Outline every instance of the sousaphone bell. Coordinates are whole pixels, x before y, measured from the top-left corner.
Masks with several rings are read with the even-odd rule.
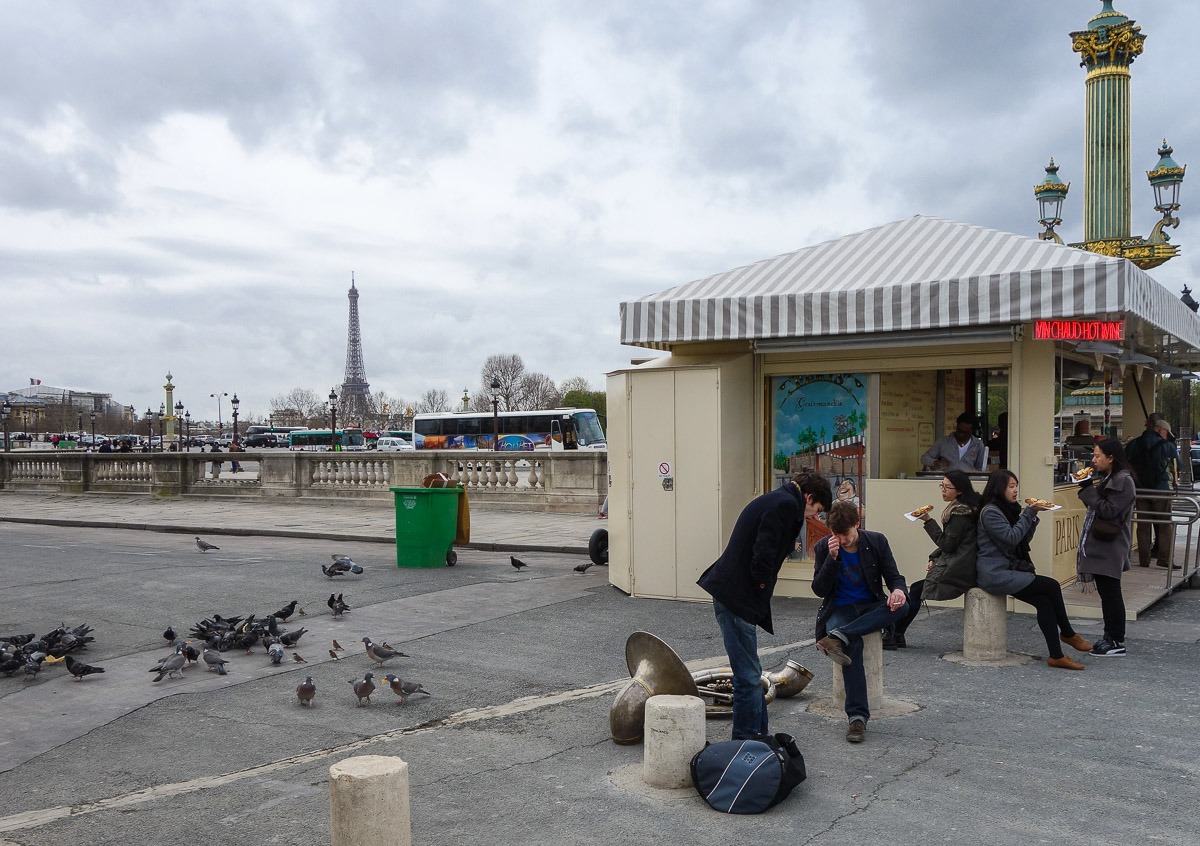
[[[626,661],[632,679],[617,696],[610,711],[610,728],[612,740],[619,745],[638,744],[643,738],[646,700],[655,695],[682,695],[699,696],[697,685],[684,663],[666,643],[648,632],[638,631],[629,636],[626,645]]]

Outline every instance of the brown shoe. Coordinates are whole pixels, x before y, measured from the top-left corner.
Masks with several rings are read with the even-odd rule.
[[[1085,665],[1081,664],[1066,656],[1059,658],[1048,658],[1047,663],[1050,667],[1073,670],[1085,670]]]
[[[845,646],[841,640],[831,635],[829,635],[817,641],[817,648],[824,653],[833,661],[842,666],[849,666],[851,662],[850,658],[845,652]]]
[[[1060,640],[1074,649],[1081,652],[1090,652],[1094,645],[1085,640],[1077,633],[1068,638],[1060,634]]]
[[[860,743],[864,741],[865,737],[865,722],[860,719],[855,719],[850,722],[846,734],[846,741],[853,743]]]

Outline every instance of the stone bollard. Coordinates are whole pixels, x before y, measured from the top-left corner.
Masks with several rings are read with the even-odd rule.
[[[643,782],[654,787],[671,789],[691,787],[690,761],[704,747],[706,740],[706,715],[704,701],[697,697],[686,695],[655,695],[648,699],[645,707],[644,730],[645,743],[643,765]]]
[[[412,846],[410,811],[408,765],[401,758],[388,756],[365,755],[348,758],[330,767],[331,846]]]
[[[990,594],[979,588],[970,588],[964,600],[963,635],[963,658],[968,663],[993,664],[1003,662],[1007,657],[1007,602],[1005,596]]]
[[[874,632],[863,636],[863,662],[867,688],[868,705],[873,714],[881,709],[884,701],[883,680],[883,660],[882,637],[880,632]],[[845,708],[845,690],[842,666],[833,664],[833,702],[840,710]]]

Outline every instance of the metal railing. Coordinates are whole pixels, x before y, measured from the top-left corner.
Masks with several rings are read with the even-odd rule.
[[[1167,595],[1182,586],[1191,586],[1190,582],[1194,583],[1200,561],[1200,543],[1197,538],[1197,525],[1200,520],[1200,492],[1190,491],[1168,491],[1140,488],[1135,491],[1138,505],[1150,500],[1165,504],[1160,508],[1134,508],[1133,519],[1135,538],[1137,523],[1150,524],[1154,526],[1170,526],[1172,534],[1171,542],[1168,546],[1169,557],[1166,563],[1165,588]],[[1184,547],[1182,561],[1177,561],[1178,533],[1180,529],[1185,530]],[[1151,559],[1157,557],[1153,548],[1150,552]],[[1180,564],[1180,569],[1176,570],[1172,565]]]

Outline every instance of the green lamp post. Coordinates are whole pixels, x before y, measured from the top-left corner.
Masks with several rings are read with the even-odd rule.
[[[1170,240],[1164,228],[1168,226],[1175,228],[1179,226],[1179,220],[1172,214],[1180,209],[1179,198],[1181,186],[1187,166],[1179,166],[1171,157],[1173,150],[1165,139],[1158,152],[1160,158],[1156,167],[1146,173],[1154,193],[1156,202],[1155,207],[1163,216],[1153,229],[1149,239],[1149,243],[1164,244]]]
[[[1053,229],[1062,223],[1061,215],[1062,205],[1069,190],[1069,184],[1065,184],[1057,177],[1058,169],[1052,157],[1045,168],[1046,176],[1043,182],[1035,186],[1034,191],[1040,210],[1040,223],[1047,228],[1038,236],[1043,240],[1051,240],[1060,244],[1064,243]]]

